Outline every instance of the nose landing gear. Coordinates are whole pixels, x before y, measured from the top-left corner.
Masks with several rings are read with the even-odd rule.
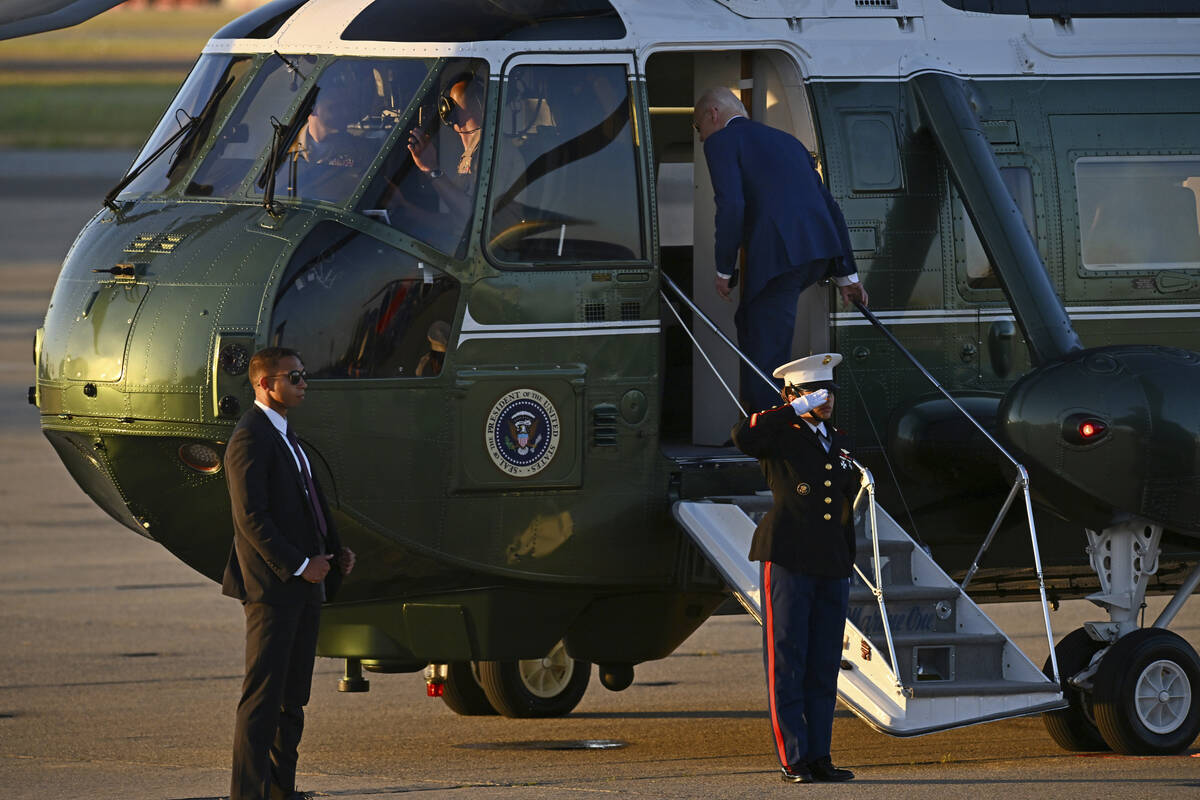
[[[1173,632],[1156,628],[1147,628],[1135,632],[1117,641],[1104,656],[1093,680],[1093,704],[1100,733],[1115,752],[1134,755],[1160,755],[1177,754],[1187,749],[1200,733],[1200,706],[1196,702],[1196,692],[1200,687],[1200,661],[1195,650],[1183,639]]]
[[[1136,522],[1095,532],[1088,530],[1090,558],[1101,582],[1101,591],[1088,598],[1109,612],[1109,622],[1091,622],[1065,636],[1055,649],[1068,708],[1042,715],[1048,732],[1063,749],[1078,751],[1105,749],[1128,755],[1170,755],[1185,751],[1200,733],[1200,705],[1195,698],[1200,685],[1200,656],[1183,638],[1165,628],[1200,582],[1200,564],[1195,568],[1151,628],[1138,628],[1137,616],[1142,606],[1149,576],[1157,570],[1162,527],[1148,523]]]

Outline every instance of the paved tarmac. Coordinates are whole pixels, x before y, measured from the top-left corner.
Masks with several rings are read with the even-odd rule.
[[[233,715],[241,676],[242,618],[239,606],[155,544],[114,523],[75,486],[39,431],[37,411],[25,401],[25,389],[32,381],[31,348],[61,260],[79,228],[130,159],[130,154],[0,154],[0,438],[0,796],[6,800],[84,798],[100,800],[210,800],[227,793]],[[301,758],[302,786],[322,797],[362,800],[381,797],[537,799],[600,796],[643,798],[751,798],[818,795],[824,798],[978,798],[983,792],[1011,798],[1133,798],[1200,795],[1200,748],[1174,758],[1143,758],[1066,754],[1056,748],[1038,718],[1012,720],[902,741],[877,733],[843,710],[835,721],[835,761],[855,770],[859,779],[847,785],[786,786],[778,782],[769,739],[757,626],[745,615],[712,618],[670,658],[639,666],[635,684],[623,693],[606,692],[596,680],[575,713],[556,721],[458,717],[425,693],[420,674],[372,675],[369,694],[338,694],[339,662],[319,660]],[[1022,604],[987,608],[1038,663],[1046,656],[1044,634],[1036,608]],[[1059,637],[1095,614],[1085,602],[1072,602],[1051,616]],[[1193,600],[1173,627],[1195,644],[1200,642],[1200,604]],[[580,740],[613,740],[624,745],[614,749],[562,749]],[[1165,600],[1155,597],[1147,614],[1152,619]]]

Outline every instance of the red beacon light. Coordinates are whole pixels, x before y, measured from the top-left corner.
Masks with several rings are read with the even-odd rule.
[[[1108,424],[1104,421],[1092,416],[1083,414],[1073,415],[1066,420],[1063,429],[1064,438],[1074,444],[1091,444],[1103,438],[1108,430]]]

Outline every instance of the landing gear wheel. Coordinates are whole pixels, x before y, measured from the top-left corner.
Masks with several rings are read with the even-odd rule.
[[[1066,679],[1087,667],[1095,653],[1104,647],[1104,643],[1093,640],[1082,627],[1064,636],[1055,648],[1063,694],[1069,704],[1067,708],[1043,713],[1042,718],[1047,730],[1056,743],[1065,750],[1076,752],[1101,751],[1108,750],[1109,746],[1100,732],[1093,717],[1091,696],[1068,683]],[[1048,678],[1053,676],[1049,657],[1042,670]]]
[[[450,662],[447,666],[447,675],[443,687],[442,701],[455,713],[465,716],[475,716],[496,715],[496,711],[488,700],[476,676],[471,662]]]
[[[1169,755],[1181,753],[1188,748],[1200,733],[1200,705],[1196,701],[1196,693],[1200,688],[1200,658],[1184,639],[1170,631],[1154,628],[1137,630],[1117,641],[1105,655],[1094,678],[1094,706],[1097,725],[1105,740],[1115,752],[1132,755]]]
[[[518,718],[552,717],[566,715],[576,707],[586,691],[590,676],[591,666],[589,662],[574,660],[567,653],[564,644],[560,641],[544,658],[514,661],[479,662],[479,682],[487,698],[496,711],[505,717]]]

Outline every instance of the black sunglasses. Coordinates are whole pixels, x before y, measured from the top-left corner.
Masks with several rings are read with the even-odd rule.
[[[292,370],[288,372],[265,376],[269,378],[280,377],[286,376],[292,385],[299,385],[303,381],[307,382],[308,374],[305,370]]]

